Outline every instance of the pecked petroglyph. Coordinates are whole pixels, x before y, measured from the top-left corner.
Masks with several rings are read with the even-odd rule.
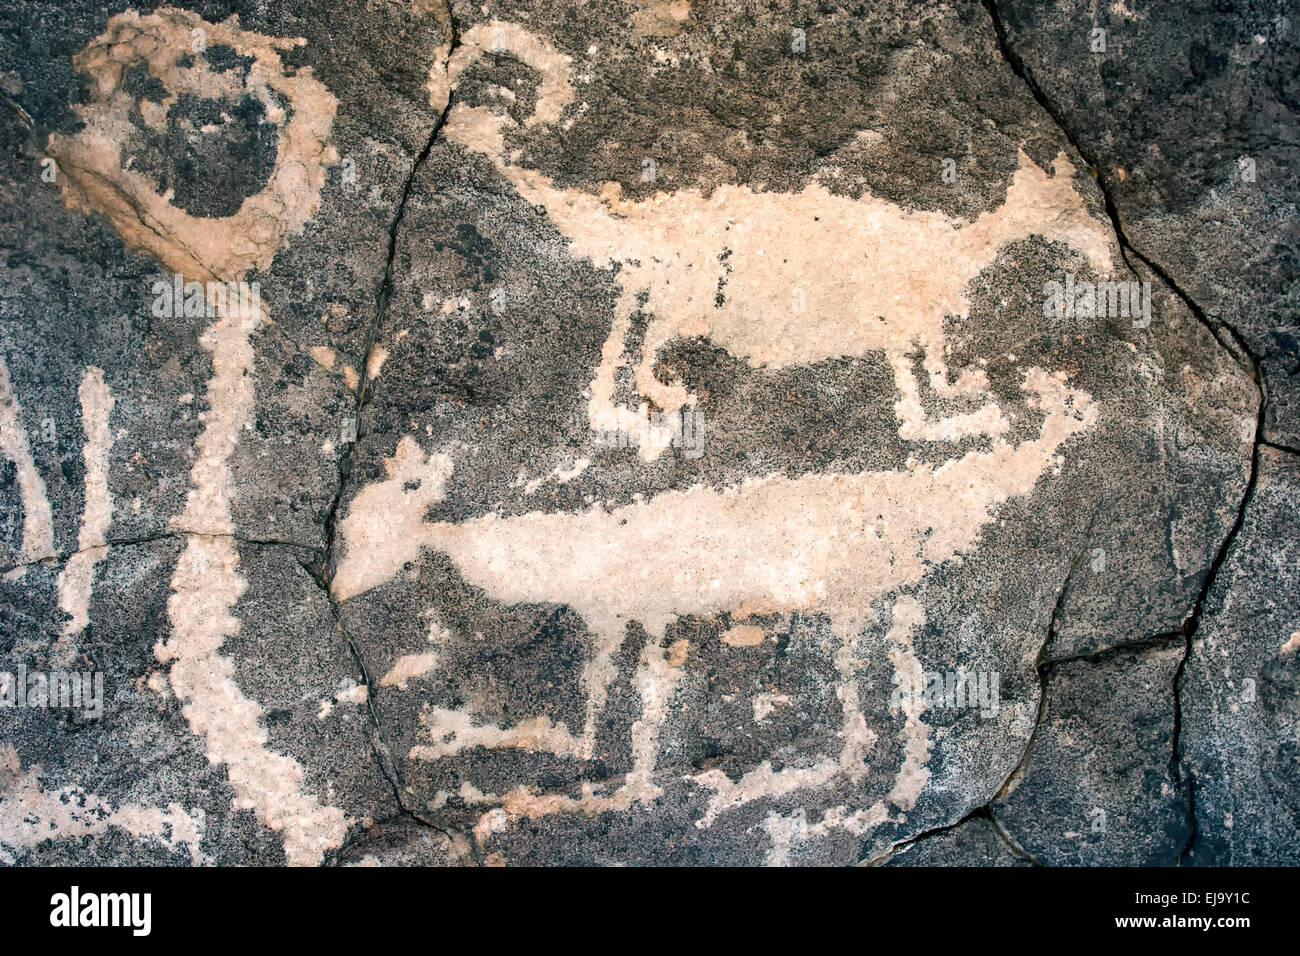
[[[72,208],[103,214],[129,245],[147,252],[173,272],[202,281],[239,281],[251,269],[268,267],[274,255],[318,211],[326,167],[337,160],[329,139],[337,103],[308,67],[287,72],[277,52],[305,42],[271,38],[241,30],[236,17],[217,25],[188,12],[166,8],[145,16],[130,11],[110,18],[106,31],[73,60],[78,70],[91,81],[92,102],[77,109],[86,126],[74,136],[52,136],[47,150],[59,163],[65,202]],[[303,791],[304,769],[292,758],[270,750],[261,707],[243,694],[220,647],[241,625],[231,612],[245,589],[233,537],[231,455],[252,418],[254,401],[252,333],[260,318],[246,300],[218,303],[217,317],[199,340],[213,364],[202,433],[197,438],[186,508],[171,524],[187,538],[172,579],[168,611],[172,633],[154,648],[159,661],[170,663],[169,679],[193,732],[205,738],[208,760],[226,766],[238,809],[252,809],[263,824],[282,833],[289,864],[319,864],[326,850],[340,845],[348,825],[343,813]],[[136,134],[131,111],[137,107],[145,124],[161,129],[182,92],[235,104],[250,95],[264,105],[267,121],[279,127],[279,151],[266,188],[245,199],[234,216],[199,218],[176,206],[145,176],[124,167],[123,155]],[[203,30],[208,44],[222,44],[253,60],[246,71],[212,69],[202,54],[191,54],[192,30]],[[123,85],[124,70],[142,64],[168,93],[160,105],[136,100]]]
[[[918,582],[930,567],[971,552],[999,503],[1031,492],[1041,475],[1058,462],[1062,443],[1093,425],[1098,410],[1086,394],[1068,385],[1064,375],[1031,368],[1021,387],[1044,416],[1038,437],[1013,445],[997,437],[988,451],[974,452],[938,466],[909,462],[903,470],[846,474],[766,475],[723,490],[697,486],[610,510],[598,505],[577,514],[535,512],[511,518],[492,514],[458,523],[426,521],[426,512],[443,498],[454,464],[446,453],[426,453],[408,436],[385,464],[387,477],[360,490],[339,526],[344,548],[333,582],[335,598],[344,601],[392,579],[425,548],[448,554],[463,579],[502,603],[564,603],[580,613],[591,632],[592,653],[583,675],[588,711],[580,731],[541,717],[510,727],[487,726],[463,712],[425,708],[430,743],[412,749],[412,759],[437,759],[474,747],[529,749],[583,758],[592,756],[598,723],[629,622],[638,622],[649,635],[634,681],[642,700],[642,715],[632,730],[634,769],[612,795],[587,792],[579,798],[512,791],[483,823],[489,833],[518,818],[556,812],[621,810],[659,794],[652,780],[658,748],[657,736],[689,650],[682,641],[664,648],[665,627],[678,617],[762,608],[762,613],[813,611],[828,615],[841,644],[835,658],[843,723],[841,753],[810,768],[758,768],[737,784],[710,772],[696,782],[717,791],[702,824],[750,800],[824,785],[841,774],[859,780],[876,741],[858,701],[856,643],[871,603]],[[905,760],[890,801],[909,809],[927,780],[928,730],[917,710],[909,710],[903,731]],[[917,602],[905,596],[896,603],[890,655],[894,668],[911,674],[918,666],[910,650],[910,634],[924,617]],[[887,808],[850,812],[834,826],[873,826],[889,818]]]
[[[288,74],[277,51],[302,45],[305,40],[272,38],[240,29],[237,16],[217,25],[187,11],[163,7],[149,16],[127,11],[111,18],[105,31],[73,59],[76,69],[91,81],[91,103],[74,107],[86,127],[73,136],[52,135],[45,151],[58,162],[65,199],[71,208],[104,215],[128,244],[150,254],[171,271],[200,280],[237,280],[251,269],[268,267],[275,253],[317,213],[326,167],[337,162],[337,153],[328,142],[337,102],[306,66]],[[126,167],[124,154],[139,134],[131,114],[136,107],[149,128],[165,130],[169,113],[183,92],[235,106],[248,95],[264,106],[267,121],[279,128],[279,153],[265,189],[246,198],[233,216],[216,219],[195,217],[176,205],[147,176]],[[203,55],[191,53],[193,30],[204,30],[207,45],[224,45],[254,61],[247,72],[213,70]],[[160,103],[135,98],[124,85],[125,70],[142,64],[167,93]]]
[[[770,812],[763,824],[772,844],[765,861],[766,865],[787,865],[796,844],[827,835],[835,829],[862,835],[884,823],[899,819],[890,812],[891,805],[903,814],[914,808],[930,776],[928,761],[932,745],[930,727],[921,718],[924,701],[914,698],[900,704],[905,722],[899,738],[903,746],[903,761],[888,795],[864,808],[850,810],[845,804],[829,809],[817,823],[809,824],[803,808],[786,815]],[[819,782],[832,780],[835,770],[824,762],[807,771],[789,769],[774,774],[766,762],[734,784],[718,770],[694,778],[717,791],[706,815],[697,825],[706,826],[723,810],[765,797],[781,795],[803,786],[805,775]],[[911,672],[918,666],[913,647],[915,634],[925,621],[924,608],[912,596],[902,595],[894,603],[887,653],[896,674]]]
[[[222,316],[200,339],[200,344],[212,353],[213,375],[208,385],[209,410],[201,433],[185,512],[172,522],[176,528],[190,532],[172,579],[168,610],[173,632],[154,648],[158,660],[170,663],[169,679],[193,731],[205,738],[209,760],[226,766],[236,797],[235,808],[254,810],[262,823],[284,834],[286,858],[291,865],[320,864],[324,851],[340,845],[347,825],[342,812],[303,792],[303,769],[294,759],[269,749],[260,705],[245,696],[235,681],[233,663],[219,653],[223,639],[238,632],[240,621],[231,614],[247,584],[240,575],[229,500],[233,490],[228,461],[244,424],[252,419],[253,400],[251,321],[237,313]]]
[[[52,511],[43,480],[36,467],[21,419],[21,408],[12,389],[8,368],[4,358],[0,354],[0,450],[14,464],[23,510],[23,527],[22,548],[24,561],[31,562],[55,556]]]
[[[1018,52],[1052,101],[1070,106],[1070,68],[1050,56],[1071,11],[997,29],[994,5],[832,4],[803,9],[658,0],[458,7],[452,28],[445,0],[349,0],[316,16],[297,4],[90,4],[13,0],[17,42],[0,75],[10,148],[0,159],[0,328],[11,401],[0,407],[0,679],[0,863],[482,865],[1012,865],[1030,863],[1300,862],[1285,739],[1294,738],[1300,619],[1286,603],[1288,497],[1300,465],[1270,444],[1300,448],[1295,350],[1277,310],[1277,242],[1232,255],[1213,228],[1285,221],[1286,193],[1259,134],[1178,139],[1187,117],[1297,45],[1269,16],[1197,22],[1155,40],[1164,49],[1204,40],[1241,68],[1206,92],[1169,90],[1158,59],[1108,56],[1112,110],[1073,111],[1092,170],[1000,54]],[[265,241],[229,218],[280,175],[282,128],[299,113],[267,66],[169,6],[264,35],[290,79],[307,67],[339,102],[321,150],[325,184],[303,232]],[[1109,238],[1109,275],[1073,240],[1032,222],[963,287],[935,268],[911,296],[898,272],[939,254],[867,262],[933,225],[949,251],[1046,182],[1065,187],[1068,183]],[[990,506],[969,545],[925,547],[966,505],[931,477],[1037,441],[1054,400],[1022,387],[1030,370],[1063,384],[1077,428],[1042,463],[1031,490]],[[342,527],[359,495],[391,476],[407,476],[371,502],[392,518],[382,550],[417,543],[416,558],[344,601],[333,587],[365,585]],[[710,573],[721,545],[680,533],[703,522],[774,580],[735,608],[669,579]],[[122,76],[105,101],[73,60],[128,7],[173,82],[160,82],[120,29],[105,49]],[[842,546],[859,516],[827,515],[826,482],[878,498],[879,559]],[[77,164],[78,103],[104,117],[119,94],[126,112],[86,130],[115,143],[100,169]],[[588,589],[572,556],[595,536],[622,546],[612,579]],[[1201,605],[1193,648],[1124,645],[1135,634],[1166,634]],[[444,545],[424,528],[443,523],[500,546],[503,571],[463,540]],[[263,323],[215,300],[242,284],[265,294]],[[1124,95],[1171,135],[1133,142]],[[1004,476],[993,466],[973,479],[976,515]],[[501,143],[467,147],[477,107]],[[119,192],[128,246],[99,211]],[[959,299],[940,320],[919,298],[946,292]],[[1184,657],[1181,723],[1167,693]],[[1132,262],[1109,212],[1154,266]],[[1181,168],[1203,183],[1155,189]],[[122,169],[143,177],[135,194],[119,191]],[[499,600],[514,576],[530,601]],[[189,548],[191,537],[228,540],[231,548]],[[1035,674],[1036,656],[1077,663]],[[698,336],[685,298],[703,301]]]
[[[174,802],[164,809],[132,804],[114,807],[100,798],[77,787],[65,787],[52,791],[41,785],[39,767],[33,767],[23,774],[17,753],[11,745],[0,749],[0,862],[13,866],[14,860],[10,851],[32,849],[47,840],[72,839],[97,835],[112,829],[124,831],[135,839],[156,841],[171,849],[185,849],[196,866],[208,861],[199,849],[205,821],[201,809],[191,814]]]
[[[581,677],[587,700],[583,726],[571,728],[541,716],[504,727],[483,723],[467,712],[427,706],[422,716],[429,741],[411,749],[411,759],[436,760],[474,747],[526,749],[590,760],[629,624],[637,622],[648,634],[632,677],[641,712],[630,728],[631,768],[615,786],[584,785],[581,795],[537,794],[524,784],[501,795],[482,794],[481,837],[526,817],[627,810],[658,797],[659,739],[692,649],[685,640],[667,641],[667,626],[681,616],[816,611],[832,621],[841,721],[838,750],[802,767],[759,766],[735,781],[714,770],[691,778],[711,795],[699,827],[757,800],[864,779],[879,741],[864,716],[857,680],[863,619],[875,602],[894,595],[887,654],[897,672],[918,669],[911,642],[925,612],[906,592],[934,565],[969,554],[1000,503],[1031,492],[1066,440],[1092,425],[1097,409],[1061,375],[1030,368],[1022,390],[1044,417],[1038,436],[1012,446],[999,405],[929,422],[911,366],[918,349],[932,386],[941,396],[984,394],[983,376],[969,370],[953,381],[944,360],[943,318],[966,312],[965,288],[1006,243],[1031,234],[1070,243],[1101,269],[1109,268],[1109,236],[1088,214],[1072,183],[1073,169],[1063,154],[1050,176],[1023,157],[1002,207],[969,223],[877,200],[837,197],[815,182],[797,194],[773,194],[727,185],[708,197],[688,189],[632,204],[608,187],[598,196],[566,189],[505,159],[504,120],[485,108],[456,105],[444,129],[455,142],[486,154],[528,201],[544,206],[577,253],[617,270],[622,296],[591,385],[589,424],[599,430],[644,430],[648,404],[633,410],[615,403],[614,385],[639,295],[651,317],[633,378],[642,397],[667,412],[695,402],[682,386],[655,377],[655,357],[675,337],[704,336],[757,367],[803,365],[838,356],[884,351],[896,378],[901,436],[932,441],[987,434],[988,448],[936,466],[911,462],[897,471],[756,477],[728,489],[697,486],[610,510],[429,522],[425,513],[441,499],[454,462],[405,438],[386,465],[388,477],[359,491],[340,525],[344,550],[331,587],[343,601],[391,579],[424,549],[446,553],[466,581],[502,603],[565,603],[584,617],[593,647]],[[177,273],[227,283],[263,267],[319,207],[336,102],[306,68],[286,76],[276,51],[290,44],[164,9],[150,16],[122,14],[75,61],[94,84],[80,134],[50,139],[69,206],[103,213],[126,240]],[[343,840],[349,821],[303,790],[303,767],[271,749],[260,706],[242,693],[220,646],[241,627],[233,611],[246,587],[232,535],[230,457],[254,411],[252,332],[259,318],[241,304],[227,303],[199,341],[214,362],[185,511],[172,522],[187,538],[171,582],[171,635],[154,648],[193,731],[204,738],[210,761],[226,766],[238,806],[281,833],[290,864],[317,863]],[[178,96],[201,85],[204,95],[232,101],[252,94],[280,128],[280,150],[267,186],[224,219],[199,219],[176,207],[147,177],[124,168],[135,106],[148,126],[162,124]],[[772,814],[766,824],[778,862],[798,843],[838,828],[863,833],[913,807],[927,783],[931,731],[912,703],[899,732],[903,756],[891,791],[867,807],[837,807],[816,823]],[[505,48],[542,77],[532,123],[555,123],[571,99],[566,58],[518,26],[497,24],[473,29],[430,88],[440,97],[503,31]],[[197,27],[254,61],[246,73],[210,70],[201,56],[182,66],[190,30]],[[123,70],[143,64],[168,93],[162,104],[144,109],[123,89]],[[436,653],[401,657],[380,684],[400,688],[438,667]],[[727,643],[754,645],[742,623]],[[377,348],[365,374],[378,374],[386,353]],[[729,277],[725,298],[715,295],[724,259]],[[69,589],[68,610],[76,624],[81,598]],[[652,439],[642,450],[651,458],[665,445]],[[795,291],[803,295],[803,310],[789,308]]]
[[[57,580],[59,608],[69,616],[55,652],[57,660],[65,660],[72,647],[66,641],[89,625],[89,608],[96,566],[108,552],[107,536],[112,512],[112,500],[108,488],[108,458],[113,442],[109,422],[115,401],[100,368],[88,367],[78,389],[85,440],[83,447],[84,474],[84,503],[76,551],[70,555]],[[42,479],[35,465],[21,420],[20,408],[13,393],[6,364],[0,356],[0,447],[15,465],[24,515],[23,551],[27,562],[56,558],[53,537],[53,514]]]
[[[543,208],[577,254],[614,271],[621,291],[612,326],[590,385],[589,425],[594,431],[649,435],[641,456],[653,460],[671,443],[671,433],[648,420],[649,404],[633,409],[615,402],[616,374],[628,364],[626,339],[637,311],[649,316],[633,377],[640,396],[669,414],[697,400],[681,383],[661,381],[654,372],[658,353],[675,338],[705,337],[755,367],[777,368],[878,351],[885,353],[895,377],[900,436],[909,440],[954,440],[973,434],[1002,435],[1007,424],[993,404],[935,421],[927,419],[911,358],[920,350],[930,386],[942,397],[985,395],[986,381],[978,369],[966,369],[952,381],[945,359],[944,317],[967,315],[966,287],[1008,243],[1034,235],[1074,246],[1103,274],[1110,270],[1112,238],[1108,226],[1091,215],[1073,184],[1075,169],[1063,152],[1049,176],[1023,154],[1002,206],[969,222],[932,212],[911,211],[868,194],[857,200],[833,194],[816,181],[794,194],[755,191],[746,186],[724,185],[708,196],[689,188],[637,202],[622,200],[616,181],[594,195],[575,188],[561,189],[540,172],[517,165],[503,139],[515,121],[488,108],[457,103],[448,112],[444,134],[455,143],[486,156],[528,202]],[[496,20],[468,29],[442,75],[438,66],[430,79],[434,105],[445,104],[466,70],[488,52],[510,54],[539,73],[536,108],[524,125],[554,124],[574,98],[567,57],[520,25]]]
[[[666,626],[675,618],[760,607],[768,612],[817,610],[831,617],[842,721],[840,751],[808,766],[775,769],[766,761],[735,782],[716,769],[692,779],[713,793],[699,827],[751,801],[822,787],[840,777],[861,781],[877,741],[862,712],[856,675],[863,617],[877,600],[917,583],[931,565],[968,553],[999,502],[1029,493],[1066,438],[1091,424],[1097,411],[1059,375],[1031,369],[1022,386],[1046,416],[1039,438],[1012,447],[1003,440],[1009,422],[989,398],[977,410],[930,422],[912,368],[918,351],[931,387],[941,397],[984,396],[987,382],[977,369],[952,377],[945,362],[944,318],[968,313],[967,287],[1009,242],[1035,235],[1073,245],[1100,271],[1110,270],[1111,235],[1089,212],[1073,184],[1075,170],[1063,152],[1049,176],[1023,154],[1002,206],[967,223],[938,213],[912,212],[869,195],[850,200],[814,182],[797,194],[764,193],[728,184],[708,196],[689,188],[630,203],[611,182],[596,195],[563,188],[507,153],[504,136],[514,121],[486,107],[457,103],[447,113],[447,138],[487,157],[527,202],[544,208],[575,254],[614,270],[621,297],[588,392],[588,424],[594,431],[646,435],[641,456],[654,459],[673,439],[649,409],[672,413],[697,401],[680,383],[658,380],[657,354],[675,338],[703,337],[756,367],[778,368],[882,351],[895,377],[900,438],[952,441],[975,433],[991,438],[992,448],[936,467],[910,464],[901,472],[751,478],[737,488],[676,490],[627,507],[570,514],[490,515],[460,524],[426,523],[423,516],[441,497],[453,462],[404,439],[387,465],[388,479],[361,491],[341,526],[346,547],[333,584],[341,600],[386,581],[425,547],[446,553],[466,581],[505,603],[561,603],[576,609],[589,626],[593,648],[583,675],[588,711],[581,731],[539,717],[506,727],[481,723],[465,712],[427,706],[422,717],[431,742],[411,749],[413,759],[438,759],[471,747],[520,748],[589,758],[628,622],[638,621],[650,635],[634,680],[642,698],[642,716],[633,728],[634,769],[612,793],[585,785],[580,797],[535,794],[525,786],[484,800],[501,804],[480,819],[480,837],[500,830],[514,820],[560,812],[621,810],[660,794],[653,783],[659,727],[689,647],[662,648]],[[520,25],[493,20],[468,30],[444,70],[429,76],[435,105],[445,107],[465,72],[487,53],[511,55],[538,73],[536,105],[525,126],[556,124],[573,101],[568,58]],[[912,703],[900,730],[903,758],[892,792],[865,809],[838,808],[819,822],[770,819],[773,861],[786,859],[795,843],[839,828],[862,833],[913,807],[928,778],[929,729]],[[897,597],[887,651],[897,672],[916,670],[910,639],[925,617],[915,599]],[[615,401],[616,376],[628,363],[628,336],[636,313],[648,316],[633,379],[642,402],[635,410]],[[742,624],[723,639],[740,646],[762,642]]]
[[[71,618],[64,626],[64,636],[69,637],[83,631],[89,623],[89,611],[95,568],[108,551],[107,538],[112,512],[112,499],[108,488],[109,455],[114,441],[108,424],[115,404],[101,369],[90,366],[84,375],[78,391],[85,439],[83,458],[85,464],[84,505],[78,540],[78,550],[69,559],[59,578],[59,606]]]

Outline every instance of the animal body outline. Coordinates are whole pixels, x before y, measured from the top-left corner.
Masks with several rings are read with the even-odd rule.
[[[734,619],[799,611],[825,614],[838,643],[834,652],[841,715],[840,752],[808,766],[773,770],[766,762],[737,783],[713,770],[694,779],[716,793],[699,825],[706,826],[727,810],[760,799],[824,786],[839,777],[858,783],[877,741],[861,708],[858,681],[863,630],[882,598],[893,602],[888,654],[896,673],[921,670],[911,643],[926,615],[910,592],[934,565],[960,560],[975,547],[999,504],[1032,491],[1042,474],[1060,463],[1060,446],[1096,423],[1099,407],[1061,373],[1030,368],[1021,383],[1029,404],[1044,413],[1038,435],[1014,445],[997,436],[990,446],[937,466],[911,461],[901,471],[764,476],[720,489],[701,484],[609,510],[599,503],[577,513],[534,512],[506,517],[493,513],[456,522],[426,520],[427,512],[443,500],[456,463],[448,451],[425,452],[411,435],[401,440],[382,477],[359,490],[338,525],[343,548],[332,582],[333,597],[343,603],[395,579],[427,549],[447,555],[461,578],[503,605],[569,605],[589,629],[593,651],[581,676],[587,702],[584,726],[577,731],[540,716],[505,728],[484,723],[468,711],[426,705],[422,716],[429,742],[410,749],[410,759],[436,760],[474,747],[520,749],[590,760],[619,652],[634,621],[648,634],[632,680],[641,698],[641,715],[632,726],[632,767],[608,794],[585,785],[581,796],[535,795],[526,785],[490,798],[501,804],[483,816],[484,836],[518,818],[564,812],[596,813],[627,809],[663,794],[656,781],[659,737],[691,649],[683,640],[667,644],[667,626],[680,616],[731,613]],[[928,776],[929,728],[913,702],[901,733],[904,757],[888,802],[904,811],[912,808]],[[869,829],[891,818],[883,799],[837,820],[835,826]]]
[[[895,408],[904,440],[955,441],[974,435],[1003,435],[1009,424],[988,397],[986,376],[976,367],[952,374],[946,361],[945,318],[967,315],[966,287],[1009,242],[1035,235],[1074,246],[1103,275],[1110,271],[1113,238],[1073,187],[1075,168],[1062,151],[1050,176],[1022,151],[1004,203],[969,222],[934,212],[911,211],[867,194],[857,200],[833,194],[815,180],[798,193],[756,191],[747,186],[723,185],[707,197],[694,188],[659,193],[646,201],[623,200],[618,182],[607,182],[598,194],[558,186],[542,172],[519,165],[505,144],[505,133],[519,126],[505,113],[450,100],[465,73],[486,54],[513,56],[539,74],[535,109],[522,123],[524,129],[557,124],[574,100],[569,57],[520,24],[494,20],[467,29],[443,71],[436,65],[430,80],[431,102],[448,109],[443,134],[466,149],[484,156],[531,205],[542,208],[576,254],[613,271],[619,290],[613,321],[589,386],[588,421],[593,432],[647,436],[639,445],[642,457],[652,461],[674,442],[674,413],[698,400],[680,381],[662,381],[655,372],[658,355],[672,340],[702,337],[755,367],[778,368],[882,351],[889,363],[899,395]],[[986,401],[980,408],[931,422],[912,363],[919,350],[929,386],[938,397]],[[616,400],[617,374],[629,365],[628,336],[637,313],[648,316],[632,378],[642,400],[635,409]]]
[[[916,668],[911,641],[925,614],[908,592],[935,562],[958,559],[974,545],[997,503],[1030,492],[1065,440],[1093,425],[1099,409],[1059,373],[1028,369],[1021,388],[1045,416],[1038,436],[1012,447],[1003,437],[1009,426],[997,403],[938,422],[927,422],[911,367],[911,349],[920,344],[931,385],[940,396],[981,393],[987,382],[977,370],[966,370],[953,382],[943,359],[942,319],[959,308],[963,288],[1007,241],[1035,233],[1076,240],[1097,266],[1110,266],[1110,238],[1089,213],[1070,182],[1073,169],[1062,153],[1056,177],[1030,166],[1024,155],[1002,211],[979,218],[964,233],[938,216],[870,207],[866,216],[888,233],[888,215],[958,236],[956,242],[983,246],[985,256],[966,255],[967,272],[916,312],[904,316],[901,346],[872,326],[857,352],[884,344],[899,390],[900,435],[906,439],[945,440],[985,434],[991,446],[935,468],[910,462],[903,471],[843,475],[765,476],[722,490],[699,486],[608,511],[598,504],[576,514],[487,515],[457,523],[424,521],[426,512],[440,501],[456,464],[446,452],[427,453],[409,436],[400,442],[383,478],[357,492],[339,526],[344,546],[332,585],[341,602],[388,581],[426,548],[448,555],[461,577],[503,603],[566,604],[578,612],[592,633],[593,654],[583,672],[588,711],[580,732],[539,717],[507,728],[486,724],[467,712],[425,706],[429,743],[411,748],[411,759],[437,759],[474,747],[524,749],[590,759],[618,652],[634,619],[649,634],[632,680],[641,695],[641,717],[632,725],[633,765],[620,784],[604,794],[585,784],[580,796],[533,793],[527,786],[487,798],[499,805],[480,820],[485,836],[518,818],[579,811],[591,814],[628,808],[663,793],[655,783],[658,737],[690,647],[666,643],[666,627],[675,616],[801,610],[828,611],[839,645],[835,653],[842,718],[840,753],[812,765],[774,770],[766,762],[736,782],[714,770],[695,779],[715,793],[699,826],[746,802],[824,785],[841,775],[858,782],[876,740],[861,711],[856,676],[858,641],[876,598],[894,601],[888,653],[897,671]],[[620,301],[590,387],[589,424],[593,430],[647,430],[648,405],[632,410],[613,401],[614,385],[635,303],[645,295],[647,311],[665,303],[643,265],[654,258],[625,227],[642,209],[667,210],[648,234],[661,238],[675,221],[695,229],[703,199],[689,190],[630,205],[609,188],[597,196],[576,189],[560,190],[544,175],[506,160],[503,130],[508,121],[486,107],[451,105],[443,129],[450,140],[486,156],[527,201],[542,206],[576,252],[600,264],[619,264]],[[525,125],[557,122],[572,97],[565,56],[521,26],[494,21],[469,29],[441,75],[431,75],[432,101],[446,105],[460,76],[488,49],[513,55],[539,72],[538,104]],[[928,776],[929,730],[914,707],[905,718],[903,763],[889,797],[817,825],[868,830],[890,818],[889,806],[911,810]],[[753,346],[743,330],[687,320],[674,325],[651,316],[635,378],[639,390],[667,413],[695,401],[678,385],[654,377],[654,355],[672,336],[687,331]],[[818,503],[810,522],[781,541],[768,535],[765,564],[719,544],[716,538],[760,532],[773,512],[764,501],[785,496]],[[757,364],[803,364],[844,353],[814,321],[791,352]],[[850,202],[812,186],[800,194],[756,194],[742,187],[723,187],[714,203],[757,200],[776,210],[810,196],[835,206]],[[667,578],[639,581],[632,567],[611,567],[620,551],[640,563],[657,545],[673,554],[676,565]],[[880,494],[884,533],[852,510],[867,485]],[[845,585],[884,553],[886,561],[869,587]],[[1059,218],[1036,230],[1026,221],[1040,201]],[[840,555],[810,554],[842,534],[853,542]],[[674,436],[669,432],[642,446],[642,456],[653,460]],[[827,577],[799,575],[819,559]],[[931,515],[945,515],[946,527],[926,525]],[[704,527],[711,542],[690,537]],[[749,360],[754,349],[731,349]],[[673,552],[669,541],[690,541]]]

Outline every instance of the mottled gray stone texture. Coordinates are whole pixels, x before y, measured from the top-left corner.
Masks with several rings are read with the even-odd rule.
[[[0,11],[0,856],[3,864],[1160,866],[1300,863],[1300,571],[1300,416],[1296,217],[1300,27],[1291,4],[1019,1],[766,4],[680,0],[479,3],[439,0],[114,4],[8,0]]]

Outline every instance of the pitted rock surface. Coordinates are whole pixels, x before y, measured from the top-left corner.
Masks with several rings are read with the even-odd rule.
[[[1157,865],[1296,862],[1295,688],[1300,626],[1295,595],[1294,281],[1294,28],[1281,4],[1255,3],[1244,21],[1201,13],[1172,22],[1142,3],[1116,4],[1099,20],[1077,3],[825,4],[371,2],[244,4],[114,5],[20,1],[0,17],[0,249],[0,861],[22,864],[560,865],[579,864]],[[1259,107],[1210,117],[1218,99]]]

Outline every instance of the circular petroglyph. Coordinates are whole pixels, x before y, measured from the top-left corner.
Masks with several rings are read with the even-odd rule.
[[[147,16],[129,11],[111,19],[106,30],[73,59],[76,69],[90,81],[90,101],[75,108],[86,126],[73,136],[53,135],[47,148],[64,174],[65,199],[74,207],[104,214],[126,241],[177,272],[200,279],[236,280],[252,268],[266,268],[287,237],[300,231],[318,209],[327,167],[337,162],[337,153],[328,143],[337,101],[307,67],[288,70],[278,53],[303,41],[271,38],[239,29],[237,17],[216,25],[186,11],[165,8]],[[250,161],[220,165],[229,181],[221,184],[225,201],[206,200],[196,180],[212,163],[201,162],[205,151],[242,150]],[[231,195],[262,185],[225,215],[200,215],[227,211]],[[180,155],[180,168],[163,161]]]

